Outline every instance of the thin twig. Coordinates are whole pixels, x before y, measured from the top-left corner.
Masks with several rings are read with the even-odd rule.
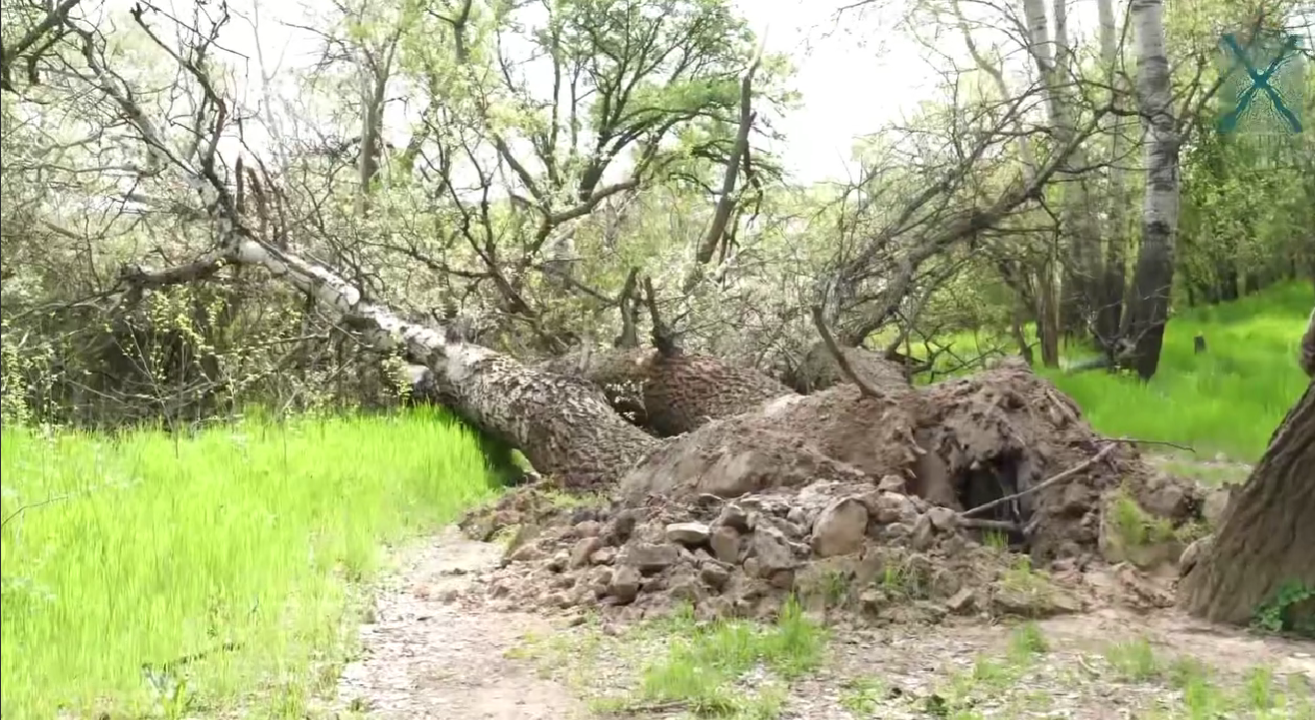
[[[1020,498],[1040,491],[1058,483],[1080,472],[1102,460],[1116,447],[1118,443],[1109,443],[1094,456],[1042,482],[1023,491],[997,499],[962,512],[957,517],[962,520],[974,515],[981,513]]]
[[[842,373],[859,388],[862,394],[872,397],[884,398],[885,395],[873,387],[859,376],[825,324],[822,307],[818,305],[812,308],[812,317],[815,325],[825,345],[836,361]]]

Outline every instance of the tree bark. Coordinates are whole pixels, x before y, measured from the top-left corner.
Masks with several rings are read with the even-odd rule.
[[[1271,600],[1275,592],[1287,582],[1295,581],[1315,589],[1315,521],[1315,403],[1315,383],[1311,384],[1270,440],[1270,446],[1242,488],[1233,497],[1206,554],[1188,572],[1179,586],[1179,604],[1190,614],[1218,622],[1242,624],[1248,622],[1258,607]]]
[[[1138,104],[1148,138],[1145,147],[1146,186],[1142,220],[1142,241],[1133,282],[1133,291],[1128,315],[1125,319],[1127,331],[1121,335],[1135,342],[1134,366],[1142,380],[1149,380],[1157,371],[1168,312],[1174,269],[1174,258],[1179,199],[1179,137],[1175,124],[1163,21],[1163,0],[1132,0],[1131,9],[1139,58],[1138,77]]]
[[[1123,303],[1126,281],[1126,217],[1124,207],[1126,187],[1123,159],[1124,138],[1119,116],[1115,115],[1112,125],[1109,176],[1109,219],[1101,286],[1102,294],[1097,316],[1096,329],[1100,340],[1107,346],[1114,345],[1122,325]],[[1108,68],[1113,104],[1120,107],[1123,87],[1118,70],[1118,31],[1115,17],[1113,0],[1098,0],[1099,34],[1102,62]]]

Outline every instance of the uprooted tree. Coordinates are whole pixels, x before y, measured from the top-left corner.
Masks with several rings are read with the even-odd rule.
[[[62,7],[42,32],[77,51],[66,67],[103,97],[116,120],[126,124],[145,157],[141,177],[191,193],[188,217],[213,238],[206,250],[184,264],[153,269],[137,264],[123,268],[115,291],[127,307],[154,291],[258,271],[303,293],[361,344],[411,363],[427,392],[486,433],[522,450],[536,469],[567,489],[614,489],[621,502],[636,507],[652,498],[729,497],[823,480],[865,487],[894,475],[915,495],[963,514],[962,523],[1006,530],[1044,558],[1096,542],[1088,519],[1101,494],[1140,472],[1135,450],[1095,437],[1072,402],[1018,363],[922,389],[910,386],[897,348],[929,294],[959,266],[954,254],[1042,200],[1050,183],[1103,120],[1100,107],[1021,174],[991,165],[996,185],[978,184],[973,174],[1016,137],[1025,96],[986,105],[970,123],[953,125],[940,166],[928,165],[933,181],[904,201],[889,224],[850,228],[846,251],[829,264],[812,314],[819,340],[793,369],[789,385],[748,367],[681,348],[673,319],[653,283],[632,270],[619,299],[602,298],[622,311],[623,331],[613,351],[569,353],[535,365],[476,341],[455,322],[416,322],[375,298],[368,271],[316,260],[298,248],[298,229],[285,221],[277,174],[225,162],[219,145],[237,115],[207,67],[214,34],[192,37],[192,46],[176,52],[151,31],[149,10],[139,6],[133,18],[176,63],[198,96],[184,141],[169,137],[164,116],[150,112],[134,84],[109,66],[104,37]],[[413,251],[408,257],[443,275],[470,274],[471,284],[493,286],[498,305],[551,347],[563,339],[526,300],[520,277],[543,265],[536,257],[568,245],[575,223],[608,198],[639,186],[653,167],[675,162],[660,152],[669,125],[699,117],[702,107],[649,122],[643,108],[612,118],[596,148],[577,184],[555,170],[555,154],[537,143],[552,187],[541,185],[496,132],[490,142],[528,193],[511,204],[533,208],[525,254],[511,263],[497,260],[505,248],[488,215],[493,172],[480,172],[482,201],[454,200],[451,236],[466,240],[485,266],[477,274]],[[752,83],[762,58],[759,51],[739,78],[736,133],[721,161],[724,174],[710,229],[696,248],[697,269],[674,283],[685,295],[706,280],[701,268],[726,247],[732,193],[748,159]],[[635,177],[619,185],[600,185],[605,163],[629,146],[640,153]],[[463,49],[471,2],[439,19],[454,31],[459,68],[469,60]],[[876,354],[859,347],[869,333],[903,320],[898,339]],[[654,347],[638,347],[638,308],[647,307]],[[561,269],[543,271],[565,282],[556,291],[580,284]],[[362,161],[362,193],[376,164]],[[455,142],[438,153],[445,162],[462,148]],[[493,110],[477,102],[464,110],[480,116]],[[379,139],[362,138],[364,160]],[[455,194],[457,182],[450,175],[438,183]]]

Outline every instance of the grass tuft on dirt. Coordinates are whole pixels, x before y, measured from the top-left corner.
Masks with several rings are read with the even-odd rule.
[[[3,428],[3,667],[3,716],[52,718],[60,708],[79,716],[106,713],[111,717],[212,715],[241,706],[261,708],[261,717],[303,717],[310,698],[333,683],[351,648],[359,584],[381,568],[384,546],[430,532],[496,492],[474,437],[447,415],[430,410],[388,416],[244,422],[183,437],[150,430],[110,436]]]

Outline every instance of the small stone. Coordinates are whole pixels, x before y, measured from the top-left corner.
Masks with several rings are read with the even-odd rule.
[[[723,589],[730,578],[730,572],[724,567],[716,563],[708,562],[700,570],[700,579],[710,587],[717,590]]]
[[[877,486],[878,490],[884,492],[891,492],[901,494],[907,494],[907,489],[905,479],[897,475],[892,474],[882,477]]]
[[[724,506],[715,523],[716,525],[727,526],[741,533],[751,532],[754,528],[754,517],[737,503],[729,503]]]
[[[593,553],[589,559],[590,563],[596,565],[609,565],[613,563],[617,555],[617,550],[612,547],[602,547]]]
[[[794,570],[776,570],[769,575],[768,580],[769,585],[778,589],[785,590],[789,590],[793,587],[795,575]]]
[[[676,563],[679,557],[679,553],[675,545],[636,542],[627,545],[618,554],[616,562],[621,565],[637,568],[641,572],[647,574],[660,571]]]
[[[884,593],[871,587],[862,591],[859,597],[859,602],[861,607],[864,612],[874,614],[878,613],[885,604],[886,599]]]
[[[814,524],[812,532],[812,551],[819,557],[830,557],[858,552],[862,548],[868,521],[868,511],[861,502],[851,496],[834,501],[819,514]]]
[[[593,536],[585,536],[574,544],[570,553],[569,567],[574,568],[578,568],[589,564],[591,558],[595,553],[603,548],[603,543],[601,538],[595,535]]]
[[[599,536],[603,528],[602,524],[594,520],[589,520],[578,523],[574,526],[574,531],[577,537],[584,538]]]
[[[974,611],[976,604],[976,592],[971,588],[966,587],[961,589],[956,593],[946,602],[945,606],[951,613],[964,615],[970,614]]]
[[[928,549],[934,544],[934,531],[932,522],[929,515],[920,515],[915,522],[912,530],[911,543],[913,549],[920,551]]]
[[[569,594],[565,592],[554,592],[547,596],[547,604],[553,607],[564,608],[572,607],[573,603]]]
[[[720,525],[711,533],[710,544],[714,556],[717,560],[727,563],[736,563],[739,559],[741,544],[740,534],[733,528],[728,525]]]
[[[944,532],[949,532],[954,530],[957,526],[957,514],[949,508],[938,506],[931,507],[927,514],[934,528],[939,531]]]
[[[639,571],[633,567],[627,566],[621,566],[614,572],[608,587],[608,593],[616,599],[617,604],[628,604],[634,601],[640,591],[641,577]]]
[[[793,524],[801,526],[807,525],[807,516],[802,507],[794,506],[788,510],[786,517]]]
[[[569,566],[571,558],[571,553],[565,550],[561,550],[554,554],[547,567],[554,572],[560,572],[564,570]]]
[[[708,541],[710,534],[710,529],[706,524],[695,522],[686,522],[668,524],[665,529],[665,536],[668,542],[677,543],[688,546],[698,546]]]
[[[908,496],[893,492],[882,492],[876,497],[871,510],[877,522],[883,524],[889,524],[903,522],[912,524],[918,514],[913,502]]]
[[[605,542],[610,545],[621,545],[629,539],[639,519],[637,511],[629,510],[621,513],[608,523],[604,533]]]
[[[704,597],[705,592],[694,575],[691,573],[672,578],[667,586],[667,591],[672,599],[678,601],[684,601],[696,604]]]
[[[510,555],[508,559],[513,562],[529,562],[539,560],[545,557],[545,553],[534,545],[530,544],[526,544],[518,548]]]
[[[751,541],[751,553],[756,557],[763,572],[768,576],[779,570],[793,570],[797,564],[787,539],[780,531],[768,524],[762,524],[753,535]]]

